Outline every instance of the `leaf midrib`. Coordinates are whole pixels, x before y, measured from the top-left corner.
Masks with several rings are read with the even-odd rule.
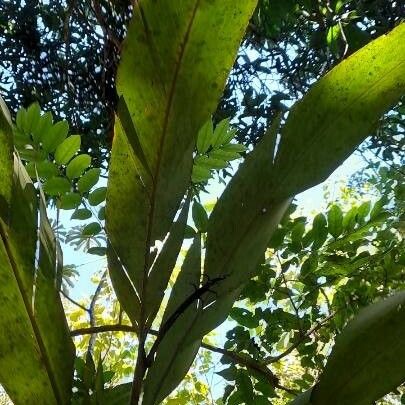
[[[169,122],[179,75],[182,63],[195,19],[200,4],[200,0],[196,0],[180,49],[178,60],[175,67],[164,115],[163,127],[159,145],[158,154],[155,172],[152,181],[151,204],[148,217],[148,223],[144,261],[144,267],[142,285],[140,294],[142,307],[140,312],[144,313],[144,296],[146,289],[148,269],[149,268],[150,246],[153,226],[153,222],[156,206],[156,196],[160,175],[162,160],[163,149],[167,137]],[[138,6],[141,10],[141,6],[138,3]]]

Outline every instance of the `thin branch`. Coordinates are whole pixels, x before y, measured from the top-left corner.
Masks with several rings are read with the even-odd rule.
[[[131,325],[116,324],[114,325],[104,325],[82,328],[76,329],[71,331],[70,334],[72,337],[85,335],[89,334],[93,334],[111,332],[122,332],[137,333],[137,329]]]
[[[213,352],[219,353],[227,357],[234,363],[244,366],[248,369],[259,373],[265,376],[269,381],[272,385],[276,387],[278,383],[278,379],[266,365],[260,362],[253,359],[249,356],[225,349],[217,347],[207,343],[202,342],[201,347],[202,347]]]
[[[210,351],[221,354],[229,358],[234,363],[245,367],[249,370],[259,373],[266,377],[269,382],[276,388],[283,390],[296,396],[297,392],[281,385],[280,384],[278,379],[267,366],[263,363],[253,359],[247,355],[237,353],[233,351],[222,348],[220,348],[208,343],[202,342],[201,347]],[[71,336],[79,336],[89,334],[112,332],[122,332],[137,333],[137,328],[131,325],[126,325],[117,324],[113,325],[103,325],[85,328],[82,328],[71,331]],[[150,335],[158,336],[159,332],[155,330],[149,330]]]
[[[301,317],[300,318],[299,310],[294,301],[290,293],[290,292],[285,276],[284,272],[282,271],[281,275],[283,279],[284,284],[286,288],[288,297],[291,304],[293,308],[297,318],[299,325],[299,332],[302,337],[304,335]]]
[[[62,290],[60,290],[60,293],[69,301],[76,306],[82,309],[83,310],[88,313],[90,312],[90,310],[76,301],[70,297]]]
[[[304,334],[303,330],[302,321],[299,313],[299,309],[296,305],[290,293],[290,291],[285,275],[285,270],[282,269],[282,265],[280,257],[278,252],[276,252],[276,256],[278,260],[280,266],[282,270],[281,269],[281,274],[280,274],[283,280],[283,282],[286,288],[288,297],[291,304],[293,308],[299,323],[299,331],[301,336],[305,335]]]
[[[289,354],[295,349],[302,343],[304,339],[310,336],[315,332],[324,326],[329,320],[335,316],[336,312],[333,312],[328,316],[318,323],[312,328],[300,339],[293,344],[278,356],[270,357],[263,362],[266,364],[270,364],[276,362],[280,360]]]
[[[160,329],[156,339],[147,357],[147,365],[149,366],[153,360],[159,345],[169,330],[173,325],[180,315],[191,306],[194,302],[198,302],[202,297],[205,293],[210,291],[210,288],[220,281],[224,280],[225,277],[217,277],[207,281],[204,285],[196,289],[193,293],[189,295],[177,309],[163,324]]]
[[[98,299],[100,294],[107,275],[107,271],[106,269],[101,277],[101,278],[95,291],[90,304],[89,311],[90,327],[94,327],[96,323],[96,318],[95,320],[94,312],[97,300]],[[92,354],[96,339],[96,335],[92,334],[89,341],[88,349],[88,353]]]

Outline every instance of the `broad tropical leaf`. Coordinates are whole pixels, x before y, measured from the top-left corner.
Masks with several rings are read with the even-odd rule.
[[[56,405],[70,403],[74,353],[74,346],[70,336],[59,295],[60,276],[57,269],[61,267],[61,258],[53,232],[46,216],[46,211],[43,198],[38,199],[36,191],[24,167],[18,158],[10,153],[11,128],[4,114],[1,115],[0,145],[8,145],[9,149],[0,161],[0,173],[9,176],[0,178],[0,200],[8,203],[0,208],[0,297],[3,312],[0,321],[0,356],[2,360],[0,371],[0,381],[15,404],[39,403]],[[39,234],[37,220],[38,206],[40,211]],[[8,170],[15,159],[12,173]],[[12,184],[11,197],[7,187]]]
[[[164,293],[177,260],[177,258],[183,242],[189,209],[190,200],[187,198],[184,203],[178,219],[172,226],[168,238],[161,251],[155,260],[151,269],[147,289],[147,293],[145,298],[148,311],[148,323],[151,325],[157,313],[161,304],[164,294]]]
[[[118,77],[118,90],[121,97],[116,123],[107,196],[107,226],[113,251],[121,265],[110,268],[112,279],[120,279],[117,293],[125,308],[133,304],[135,309],[128,312],[134,324],[138,324],[144,336],[147,313],[155,313],[145,306],[151,265],[155,260],[157,241],[165,241],[173,220],[190,182],[192,155],[198,130],[214,109],[241,35],[255,2],[205,1],[182,0],[177,2],[144,0],[136,4],[134,19],[129,29]],[[156,354],[152,349],[151,367],[148,373],[144,400],[151,405],[159,402],[183,377],[204,335],[224,320],[243,286],[251,277],[272,234],[294,195],[326,178],[370,132],[381,114],[399,99],[405,88],[403,69],[405,45],[400,41],[405,29],[403,24],[390,34],[380,38],[350,57],[315,84],[306,96],[291,109],[285,125],[280,129],[279,119],[246,160],[216,206],[208,222],[204,277],[196,287],[202,295],[196,300],[205,304],[190,312],[198,302],[190,301],[190,309],[182,306],[192,295],[176,304],[181,311],[167,332],[167,316],[160,329]],[[341,232],[339,224],[332,232],[337,236]],[[199,148],[204,150],[207,146],[200,143]]]
[[[12,155],[13,151],[12,144],[12,138],[9,136],[10,132],[9,124],[10,118],[8,110],[2,98],[0,98],[0,212],[5,212],[11,200],[12,186],[13,160]]]
[[[319,405],[327,404],[336,405],[368,405],[379,399],[400,385],[405,381],[405,364],[403,360],[405,356],[405,327],[403,322],[405,315],[405,292],[401,292],[364,309],[354,318],[337,338],[323,373],[319,381],[312,389],[312,395],[309,391],[296,399],[292,404]]]
[[[233,1],[182,0],[174,2],[167,0],[137,2],[124,46],[117,81],[118,92],[121,97],[114,138],[107,198],[107,227],[112,244],[122,263],[142,302],[145,294],[146,277],[153,260],[151,250],[157,240],[164,241],[190,181],[194,150],[198,131],[214,111],[223,88],[245,28],[256,4],[255,0],[234,3]]]
[[[405,44],[403,39],[405,35],[405,24],[403,23],[388,34],[380,37],[370,43],[339,64],[314,85],[305,97],[294,105],[282,130],[280,142],[274,165],[278,178],[274,191],[279,196],[292,196],[326,179],[375,128],[382,114],[399,101],[405,90]]]
[[[404,63],[405,55],[405,45],[402,40],[405,30],[405,23],[391,33],[376,40],[353,55],[335,68],[315,85],[303,99],[293,107],[281,132],[280,147],[275,150],[278,121],[242,165],[228,186],[211,215],[208,228],[205,274],[211,279],[224,278],[211,288],[214,292],[206,301],[217,301],[205,309],[193,322],[193,326],[183,324],[183,330],[187,330],[187,340],[191,346],[208,332],[225,320],[232,305],[230,297],[237,297],[237,292],[249,279],[271,235],[288,204],[288,199],[297,193],[325,179],[353,150],[369,133],[382,113],[401,97],[405,89]],[[352,87],[342,87],[344,83],[353,83]],[[352,130],[353,122],[357,123]]]
[[[130,400],[131,391],[132,383],[127,383],[123,384],[108,389],[103,391],[103,399],[100,405],[127,405]]]
[[[313,405],[310,400],[312,389],[310,389],[299,395],[289,404],[291,405]]]

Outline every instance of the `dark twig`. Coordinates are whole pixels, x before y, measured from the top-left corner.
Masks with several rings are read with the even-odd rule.
[[[88,313],[89,313],[90,324],[91,328],[95,326],[96,320],[94,314],[95,306],[98,298],[100,294],[107,275],[107,271],[106,269],[101,277],[101,278],[92,298],[89,309]],[[88,349],[88,353],[92,354],[96,339],[96,335],[92,334],[89,341]]]
[[[147,357],[147,365],[151,364],[156,353],[158,346],[180,315],[194,303],[199,301],[205,293],[210,291],[211,287],[220,281],[224,280],[225,276],[217,277],[209,280],[199,288],[196,289],[190,296],[186,298],[183,302],[164,323],[161,327],[157,336],[157,338],[153,344],[151,349]]]
[[[76,329],[71,331],[70,334],[72,337],[79,336],[90,334],[104,333],[111,332],[122,332],[137,333],[137,329],[134,326],[130,325],[116,324],[111,325],[104,325],[82,328]]]
[[[278,356],[270,357],[264,360],[265,365],[266,364],[270,364],[276,362],[280,360],[289,354],[295,349],[302,343],[304,339],[310,336],[315,332],[324,326],[329,320],[335,316],[336,312],[333,312],[328,316],[318,323],[306,333],[305,334],[302,338],[298,340]]]
[[[108,38],[120,52],[121,48],[121,42],[115,35],[106,23],[102,14],[102,10],[97,0],[94,0],[90,3],[92,3],[92,7],[93,11],[98,23],[100,26],[104,34],[104,36]]]
[[[237,353],[233,351],[218,347],[208,343],[202,342],[201,347],[210,351],[221,354],[231,360],[234,364],[238,364],[245,367],[249,370],[259,373],[266,377],[271,384],[276,388],[281,389],[294,395],[298,394],[293,390],[281,385],[280,384],[278,379],[266,365],[254,359],[247,355]],[[122,332],[137,333],[137,328],[131,325],[126,325],[117,324],[113,325],[103,325],[85,328],[82,328],[71,331],[71,336],[79,336],[89,334],[112,332]],[[153,330],[149,330],[150,335],[158,336],[160,332]]]
[[[89,309],[79,303],[73,299],[67,294],[62,290],[60,290],[60,293],[69,301],[76,306],[82,309],[83,310],[87,313],[89,313]]]

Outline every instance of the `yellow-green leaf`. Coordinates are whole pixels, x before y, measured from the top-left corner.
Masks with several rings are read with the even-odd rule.
[[[134,13],[122,51],[122,56],[117,77],[117,89],[120,97],[124,99],[133,124],[134,131],[120,118],[116,122],[109,178],[106,213],[107,226],[111,242],[137,291],[142,299],[144,280],[152,263],[150,250],[157,240],[164,240],[190,182],[194,150],[199,130],[215,110],[247,24],[256,4],[256,0],[248,0],[236,3],[229,0],[200,1],[188,0],[145,0],[135,4]]]
[[[393,390],[405,381],[405,362],[400,360],[405,359],[405,327],[404,323],[405,313],[405,292],[401,292],[364,309],[354,318],[337,338],[323,373],[318,383],[312,391],[311,400],[312,405],[321,405],[325,404],[336,405],[369,405]]]

